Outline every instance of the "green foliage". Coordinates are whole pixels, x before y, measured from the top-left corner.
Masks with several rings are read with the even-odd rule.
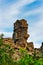
[[[3,45],[3,38],[4,34],[1,34],[0,37],[0,46]]]
[[[10,46],[11,45],[5,44],[3,44],[3,38],[0,38],[0,65],[12,65],[13,64],[14,65],[14,61],[13,60],[12,55],[14,51],[13,50]]]
[[[3,44],[3,38],[1,38],[0,41],[0,65],[43,65],[43,58],[41,57],[40,56],[37,60],[36,54],[35,52],[33,56],[29,55],[27,51],[26,50],[21,48],[19,49],[20,55],[20,59],[17,61],[16,61],[12,58],[12,54],[13,55],[15,50],[12,48],[11,48],[9,44]]]
[[[43,65],[43,58],[39,57],[39,58],[36,57],[36,53],[34,53],[34,56],[29,55],[26,50],[22,49],[20,49],[21,54],[24,54],[22,55],[21,55],[21,59],[20,59],[18,64],[21,65]]]
[[[33,57],[29,55],[26,50],[22,49],[20,49],[21,55],[21,59],[19,61],[19,65],[28,65],[33,63],[32,58]]]
[[[3,40],[4,39],[0,38],[0,47],[3,43]]]
[[[0,39],[3,39],[4,34],[0,34]]]

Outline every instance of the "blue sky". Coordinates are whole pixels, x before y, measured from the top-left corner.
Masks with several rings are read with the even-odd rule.
[[[3,33],[4,33],[4,37],[12,37],[13,31],[13,23],[18,19],[26,19],[29,26],[28,27],[28,34],[30,34],[30,37],[28,38],[28,42],[32,41],[34,43],[34,47],[39,48],[40,47],[42,42],[43,42],[43,0],[0,0],[0,34]]]

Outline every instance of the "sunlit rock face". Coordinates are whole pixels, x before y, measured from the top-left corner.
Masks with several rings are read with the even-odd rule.
[[[33,42],[27,42],[28,37],[31,36],[27,33],[28,31],[28,25],[26,20],[24,19],[20,19],[22,20],[17,20],[14,24],[14,28],[13,35],[13,39],[16,46],[24,48],[27,50],[28,50],[28,51],[31,55],[34,51],[34,47]]]
[[[27,40],[29,36],[29,34],[27,34],[28,25],[26,20],[22,19],[23,20],[17,20],[14,24],[14,28],[13,37],[14,43],[15,43],[21,46],[21,47],[25,47],[25,46],[27,42]]]

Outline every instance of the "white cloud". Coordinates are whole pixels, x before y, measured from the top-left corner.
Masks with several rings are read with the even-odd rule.
[[[36,24],[36,22],[32,24],[32,27],[28,26],[30,27],[29,31],[30,35],[30,39],[29,37],[28,42],[29,40],[34,42],[35,47],[39,48],[38,47],[41,45],[37,44],[37,41],[41,41],[39,40],[43,38],[42,34],[43,36],[43,28],[42,30],[43,26],[43,17],[42,19],[43,15],[43,7],[39,6],[41,7],[35,9],[34,11],[34,9],[26,12],[23,14],[21,13],[21,9],[25,6],[25,5],[30,4],[35,1],[37,0],[18,0],[20,1],[15,2],[17,3],[9,4],[10,5],[6,7],[5,5],[4,9],[4,11],[1,7],[2,11],[0,11],[0,34],[3,33],[4,33],[5,37],[12,37],[12,32],[5,32],[5,28],[8,28],[13,27],[13,23],[14,23],[17,18],[18,20],[18,14],[19,16],[20,12],[24,18],[25,17],[32,15],[40,14],[39,19],[37,22]],[[1,1],[2,0],[0,0],[0,1]],[[31,21],[31,20],[30,19],[30,21]]]
[[[34,47],[39,48],[40,47],[42,42],[43,42],[43,21],[41,16],[40,18],[37,22],[33,23],[33,25],[29,28],[30,38],[28,38],[28,42],[31,41],[33,41],[34,45]]]
[[[41,47],[41,43],[39,44],[40,43],[35,43],[34,46],[34,48],[40,48]]]
[[[29,4],[35,1],[36,0],[18,0],[20,1],[15,2],[17,3],[9,4],[9,6],[4,6],[4,8],[0,8],[0,33],[4,33],[5,37],[11,37],[11,33],[12,35],[11,31],[9,34],[9,32],[5,32],[5,28],[8,28],[13,27],[13,24],[18,17],[17,17],[19,13],[21,13],[20,9],[22,9],[24,5],[25,6],[27,4]],[[0,0],[1,5],[2,3],[4,1]]]
[[[8,28],[12,26],[16,19],[18,19],[18,17],[17,17],[20,13],[20,9],[22,9],[24,5],[25,6],[27,4],[29,4],[35,1],[36,0],[18,0],[20,1],[15,2],[17,3],[9,4],[10,5],[6,7],[5,5],[4,8],[1,8],[0,15],[0,31],[2,28],[2,30],[6,28]]]
[[[41,7],[39,7],[34,10],[34,9],[32,11],[29,11],[25,13],[24,16],[29,16],[32,15],[33,16],[33,15],[38,15],[39,13],[38,20],[36,20],[34,21],[34,19],[32,21],[30,19],[31,23],[30,24],[31,26],[29,26],[29,33],[30,33],[30,38],[28,38],[28,43],[29,41],[33,41],[34,44],[34,47],[39,48],[41,46],[41,44],[43,41],[42,40],[43,39],[43,7],[41,6]],[[33,23],[32,21],[34,21]],[[31,24],[32,23],[32,25]]]
[[[5,7],[5,11],[4,9],[1,14],[3,17],[3,18],[10,19],[11,19],[13,15],[15,16],[19,14],[20,13],[20,9],[22,9],[24,5],[25,6],[27,4],[29,4],[35,1],[36,0],[19,0],[19,1],[13,4],[10,4],[6,9]]]
[[[4,34],[4,38],[7,37],[5,38],[11,37],[12,39],[13,32],[0,32],[1,35],[3,33]]]
[[[41,13],[42,15],[43,11],[43,7],[41,6],[37,8],[30,11],[25,12],[24,15],[25,16],[27,16],[39,14]]]

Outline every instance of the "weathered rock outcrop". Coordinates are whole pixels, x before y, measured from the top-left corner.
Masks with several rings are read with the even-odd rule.
[[[30,35],[27,33],[28,29],[28,25],[26,20],[22,19],[21,20],[17,20],[14,24],[14,29],[13,34],[13,38],[15,45],[19,46],[23,48],[27,48],[26,49],[28,48],[29,51],[29,48],[32,52],[34,48],[33,42],[31,42],[27,43],[27,40]]]
[[[13,42],[12,38],[3,38],[3,42],[4,44],[8,44],[12,47],[14,48],[15,44],[14,46],[14,40]]]
[[[26,49],[28,50],[28,53],[32,55],[34,52],[34,47],[33,42],[28,42],[27,45]]]
[[[17,20],[14,24],[13,36],[13,40],[12,38],[3,38],[4,45],[5,44],[10,44],[10,46],[14,48],[16,50],[19,50],[19,48],[22,48],[27,50],[29,54],[32,54],[30,55],[34,54],[34,50],[35,52],[37,55],[35,56],[39,56],[42,55],[43,57],[43,41],[41,47],[37,49],[38,48],[34,48],[33,42],[27,42],[28,37],[31,36],[27,33],[28,31],[28,25],[26,20],[22,19],[21,20]],[[18,53],[19,52],[17,52],[17,53]],[[16,56],[16,53],[15,54]],[[15,51],[15,52],[16,52],[16,51]]]
[[[17,20],[14,24],[14,30],[13,37],[14,43],[21,46],[21,47],[25,47],[26,43],[27,43],[27,39],[29,36],[29,34],[27,34],[28,25],[26,20],[22,19],[23,20]]]

